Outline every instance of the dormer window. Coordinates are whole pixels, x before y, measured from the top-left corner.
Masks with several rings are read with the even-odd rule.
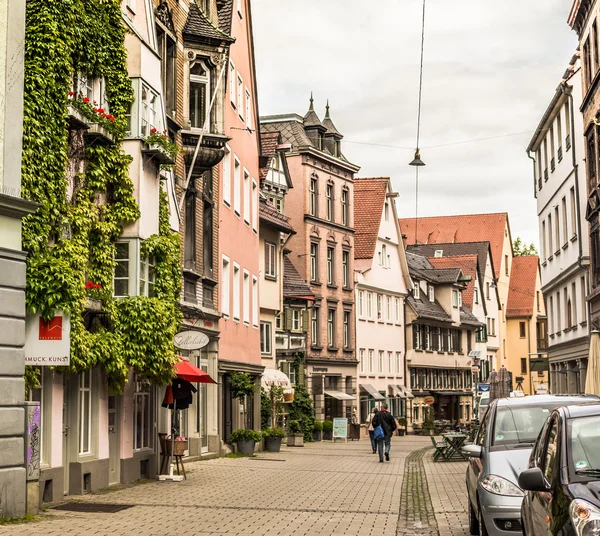
[[[428,297],[430,302],[434,302],[435,298],[434,290],[434,286],[430,284],[428,286]]]
[[[452,304],[453,308],[458,308],[459,306],[459,302],[460,292],[459,294],[458,290],[453,290],[452,293]]]
[[[207,102],[207,97],[209,93],[210,83],[210,71],[204,61],[197,61],[190,67],[189,90],[189,117],[190,127],[199,129],[203,128],[206,117],[208,103]]]
[[[413,291],[413,297],[416,299],[420,299],[420,291],[419,282],[417,281],[414,282]]]
[[[435,250],[434,256],[435,258],[439,258],[443,257],[443,250]]]

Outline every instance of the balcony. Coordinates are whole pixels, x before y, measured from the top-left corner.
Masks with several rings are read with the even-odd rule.
[[[69,103],[68,108],[68,118],[69,128],[76,130],[88,130],[90,122],[72,103]]]
[[[86,140],[86,143],[91,144],[114,145],[115,141],[114,135],[106,128],[102,125],[98,123],[90,123],[89,128],[85,131],[84,135]]]
[[[209,169],[215,166],[223,159],[225,152],[225,144],[230,138],[222,134],[204,133],[193,168],[192,176],[199,176]],[[201,134],[187,130],[182,132],[182,138],[186,168],[191,167],[197,144]]]
[[[170,154],[167,151],[163,146],[157,143],[152,143],[150,144],[144,144],[142,151],[143,154],[149,157],[155,162],[159,164],[165,164],[170,165],[175,164],[175,158]]]

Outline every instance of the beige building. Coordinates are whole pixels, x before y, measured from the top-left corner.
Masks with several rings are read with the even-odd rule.
[[[323,123],[317,115],[311,98],[310,109],[304,117],[294,114],[272,116],[261,118],[261,129],[266,132],[280,131],[283,143],[291,145],[286,158],[294,188],[287,193],[285,212],[297,234],[290,239],[288,246],[291,251],[289,259],[304,280],[308,281],[315,300],[310,312],[306,361],[306,377],[309,390],[313,396],[317,419],[322,420],[351,415],[352,409],[357,406],[356,381],[357,362],[355,349],[353,264],[354,260],[353,198],[354,174],[360,169],[345,158],[341,149],[342,136],[331,121],[328,107]]]

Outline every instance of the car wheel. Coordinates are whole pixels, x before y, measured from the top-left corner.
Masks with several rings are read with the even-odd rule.
[[[479,521],[470,501],[469,499],[469,505],[468,509],[469,517],[469,531],[471,535],[479,535]]]
[[[480,505],[478,505],[478,514],[479,536],[489,536],[488,532],[486,528],[482,510]]]

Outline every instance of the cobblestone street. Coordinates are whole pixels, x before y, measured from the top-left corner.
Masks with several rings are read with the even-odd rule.
[[[127,505],[132,507],[114,513],[81,513],[49,509],[38,523],[2,527],[2,535],[108,534],[173,535],[203,534],[258,535],[268,534],[289,535],[328,534],[393,536],[468,535],[464,482],[465,462],[433,464],[429,438],[411,437],[394,437],[390,463],[379,464],[367,441],[343,443],[313,443],[299,449],[283,448],[280,454],[260,453],[256,458],[224,458],[187,464],[188,479],[182,483],[152,482],[117,490],[73,498],[82,502]]]

